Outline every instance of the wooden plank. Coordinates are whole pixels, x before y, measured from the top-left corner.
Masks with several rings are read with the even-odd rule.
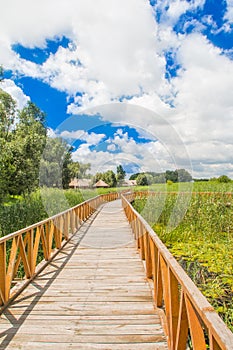
[[[71,341],[68,343],[46,342],[24,342],[22,348],[19,342],[12,341],[10,347],[4,347],[4,349],[17,350],[21,349],[26,350],[42,350],[40,349],[51,350],[57,349],[62,350],[71,350],[75,349],[82,350],[136,350],[167,350],[167,347],[162,343],[157,343],[157,345],[153,342],[151,343],[147,342],[120,344],[121,343],[114,344],[116,343],[106,343],[108,344],[100,343],[102,344],[94,343],[90,344],[86,343],[85,344],[77,342],[75,343]]]

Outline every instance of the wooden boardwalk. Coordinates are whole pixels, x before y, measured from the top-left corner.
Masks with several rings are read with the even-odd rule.
[[[123,211],[120,200],[117,200],[104,205],[84,224],[73,238],[48,266],[20,295],[3,313],[0,320],[0,349],[31,349],[72,349],[87,350],[91,349],[118,350],[124,349],[131,350],[167,349],[166,341],[160,319],[153,306],[152,292],[145,276],[144,268],[136,248],[131,229]]]

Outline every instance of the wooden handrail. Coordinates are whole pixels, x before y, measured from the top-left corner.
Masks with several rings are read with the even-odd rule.
[[[145,264],[147,277],[153,281],[154,291],[154,303],[157,308],[161,308],[165,317],[165,329],[168,340],[168,345],[170,350],[186,350],[189,336],[194,350],[229,350],[233,350],[233,334],[227,327],[204,296],[199,290],[175,259],[153,230],[140,214],[134,209],[130,203],[134,198],[135,194],[121,194],[123,208],[127,218],[132,228],[142,260],[145,260]]]
[[[118,193],[108,193],[110,194],[99,195],[63,212],[25,228],[0,238],[0,307],[5,305],[13,298],[12,287],[14,284],[15,278],[19,277],[19,273],[21,278],[30,281],[38,274],[37,267],[41,260],[48,261],[52,259],[62,248],[88,217],[95,212],[100,205],[104,202],[114,200],[118,198]]]

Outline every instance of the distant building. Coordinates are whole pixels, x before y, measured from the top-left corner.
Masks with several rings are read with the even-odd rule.
[[[123,184],[121,185],[126,187],[127,186],[136,186],[137,184],[136,180],[124,180]]]
[[[80,179],[74,178],[74,180],[73,178],[69,184],[69,187],[72,188],[89,188],[91,185],[91,180],[89,179]]]
[[[94,183],[93,187],[98,188],[106,188],[111,187],[109,185],[102,180],[99,180],[95,185]]]

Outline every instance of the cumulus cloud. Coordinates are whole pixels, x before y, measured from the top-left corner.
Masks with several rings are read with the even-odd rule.
[[[18,2],[11,0],[7,6],[8,10],[10,6],[14,7],[14,11],[18,17],[2,18],[5,13],[1,13],[0,29],[3,34],[2,49],[4,48],[3,63],[7,68],[20,70],[20,73],[43,79],[55,87],[75,95],[77,91],[85,92],[82,102],[87,104],[88,99],[94,99],[96,104],[105,102],[123,95],[132,95],[140,93],[141,89],[147,92],[152,89],[158,89],[161,84],[165,67],[165,60],[156,53],[155,38],[157,27],[156,23],[153,19],[153,14],[148,2],[144,0],[114,0],[110,1],[98,0],[98,6],[93,6],[93,2],[89,0],[81,1],[70,1],[69,7],[65,1],[39,2],[36,6],[29,1],[23,0],[19,6]],[[66,48],[60,47],[55,54],[51,54],[47,61],[40,68],[31,62],[20,59],[11,49],[11,44],[19,43],[27,47],[46,46],[46,40],[62,34],[68,36],[74,44]],[[105,94],[107,98],[100,100],[99,96]],[[26,14],[21,13],[23,8],[27,9]],[[56,16],[53,15],[56,6]]]
[[[66,139],[73,140],[80,140],[84,141],[90,145],[97,145],[102,139],[106,137],[106,135],[104,134],[98,134],[93,132],[89,133],[83,130],[78,130],[74,131],[62,131],[60,134],[61,137]]]
[[[158,0],[156,3],[155,7],[161,14],[161,21],[164,22],[169,25],[174,25],[180,17],[181,15],[185,13],[189,10],[189,11],[197,9],[198,7],[202,8],[205,4],[205,0],[195,0],[191,1],[185,0]]]
[[[178,144],[176,149],[177,153],[175,159],[170,149],[166,145],[159,141],[149,140],[144,143],[138,143],[131,137],[129,137],[128,133],[119,128],[113,135],[101,142],[101,144],[101,151],[98,147],[92,149],[89,144],[81,144],[73,154],[73,159],[84,163],[88,160],[92,165],[92,172],[105,171],[109,169],[116,171],[117,165],[121,164],[126,168],[130,163],[130,168],[138,169],[140,171],[151,171],[162,172],[168,169],[175,169],[181,166],[179,162],[180,159],[178,154],[180,147]],[[106,148],[105,152],[102,150],[102,149]]]
[[[227,7],[227,11],[225,15],[225,19],[229,21],[232,25],[233,21],[233,0],[226,0]]]
[[[22,108],[26,106],[27,102],[30,101],[30,97],[24,94],[23,90],[18,86],[11,80],[9,79],[5,79],[1,84],[1,88],[5,91],[11,95],[16,102],[17,106],[17,109],[21,110]]]

